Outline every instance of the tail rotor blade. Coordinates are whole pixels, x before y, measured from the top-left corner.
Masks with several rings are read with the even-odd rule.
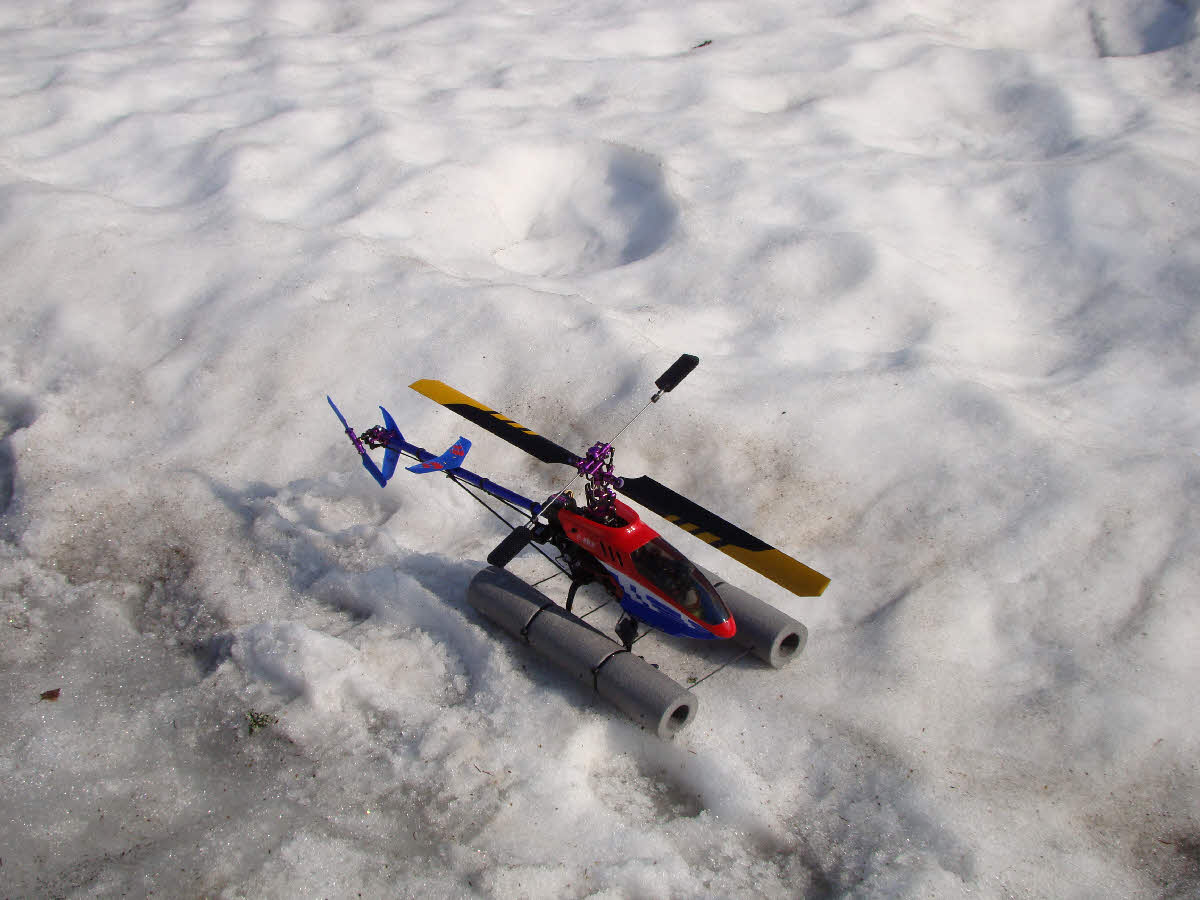
[[[363,467],[381,487],[385,487],[388,479],[378,468],[355,432],[331,398],[327,394],[327,400],[331,408],[342,425],[351,442],[360,456]]]
[[[423,379],[410,384],[412,389],[465,418],[485,430],[501,438],[543,462],[574,465],[580,458],[552,441],[537,434],[476,400],[437,380]]]
[[[647,508],[741,563],[754,570],[798,596],[820,596],[829,583],[830,579],[646,475],[625,480],[618,490],[627,497]]]
[[[385,480],[392,477],[397,467],[399,459],[399,452],[390,446],[385,449],[384,463],[382,469],[382,473]],[[380,406],[385,426],[389,432],[394,432],[396,436],[403,438],[393,418],[386,409]]]

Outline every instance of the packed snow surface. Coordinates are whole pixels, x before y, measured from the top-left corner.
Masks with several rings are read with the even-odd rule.
[[[290,897],[1186,897],[1200,894],[1200,58],[1191,0],[879,0],[651,2],[25,0],[0,6],[0,685],[0,896]],[[653,475],[833,578],[823,598],[799,599],[681,532],[666,535],[697,560],[805,622],[812,633],[804,656],[780,671],[743,659],[700,686],[699,720],[672,742],[658,741],[487,626],[466,603],[464,590],[504,527],[445,479],[403,474],[382,491],[364,473],[324,400],[328,392],[360,429],[389,407],[409,440],[438,452],[468,434],[472,469],[536,498],[560,487],[568,470],[540,464],[407,389],[415,378],[440,378],[575,451],[615,433],[681,351],[699,355],[701,367],[621,437],[618,472]]]

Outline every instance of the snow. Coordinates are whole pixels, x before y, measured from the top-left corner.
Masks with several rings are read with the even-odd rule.
[[[705,2],[476,2],[33,0],[0,8],[0,605],[0,895],[15,896],[417,897],[1190,896],[1200,892],[1200,612],[1200,316],[1200,68],[1195,3],[1176,0]],[[700,719],[670,743],[647,735],[486,625],[465,602],[465,586],[501,535],[501,525],[443,479],[402,474],[383,492],[363,473],[323,399],[328,392],[360,429],[386,404],[409,439],[437,452],[467,433],[473,469],[535,497],[561,487],[562,476],[406,389],[415,378],[440,378],[573,450],[614,433],[682,351],[702,365],[621,438],[617,471],[653,475],[832,577],[824,597],[800,600],[686,536],[676,542],[700,562],[807,623],[805,655],[779,672],[742,660],[699,687]]]

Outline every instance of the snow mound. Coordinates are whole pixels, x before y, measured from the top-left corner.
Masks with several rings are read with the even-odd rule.
[[[651,156],[617,145],[578,148],[528,147],[508,151],[494,160],[484,176],[503,223],[518,240],[494,252],[495,261],[516,273],[534,275],[584,274],[625,265],[648,257],[669,240],[679,213],[664,184],[660,163]]]
[[[1179,0],[1155,0],[1133,4],[1112,0],[1099,0],[1091,5],[1089,18],[1093,39],[1100,57],[1135,56],[1163,51],[1183,44],[1195,37],[1195,6]]]

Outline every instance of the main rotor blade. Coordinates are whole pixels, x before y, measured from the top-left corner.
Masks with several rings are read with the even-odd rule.
[[[830,579],[646,475],[625,480],[619,491],[626,496],[798,596],[820,596],[829,583]]]
[[[412,389],[456,413],[489,432],[501,438],[543,462],[574,465],[579,457],[562,447],[530,430],[455,389],[437,380],[423,379],[410,384]]]

